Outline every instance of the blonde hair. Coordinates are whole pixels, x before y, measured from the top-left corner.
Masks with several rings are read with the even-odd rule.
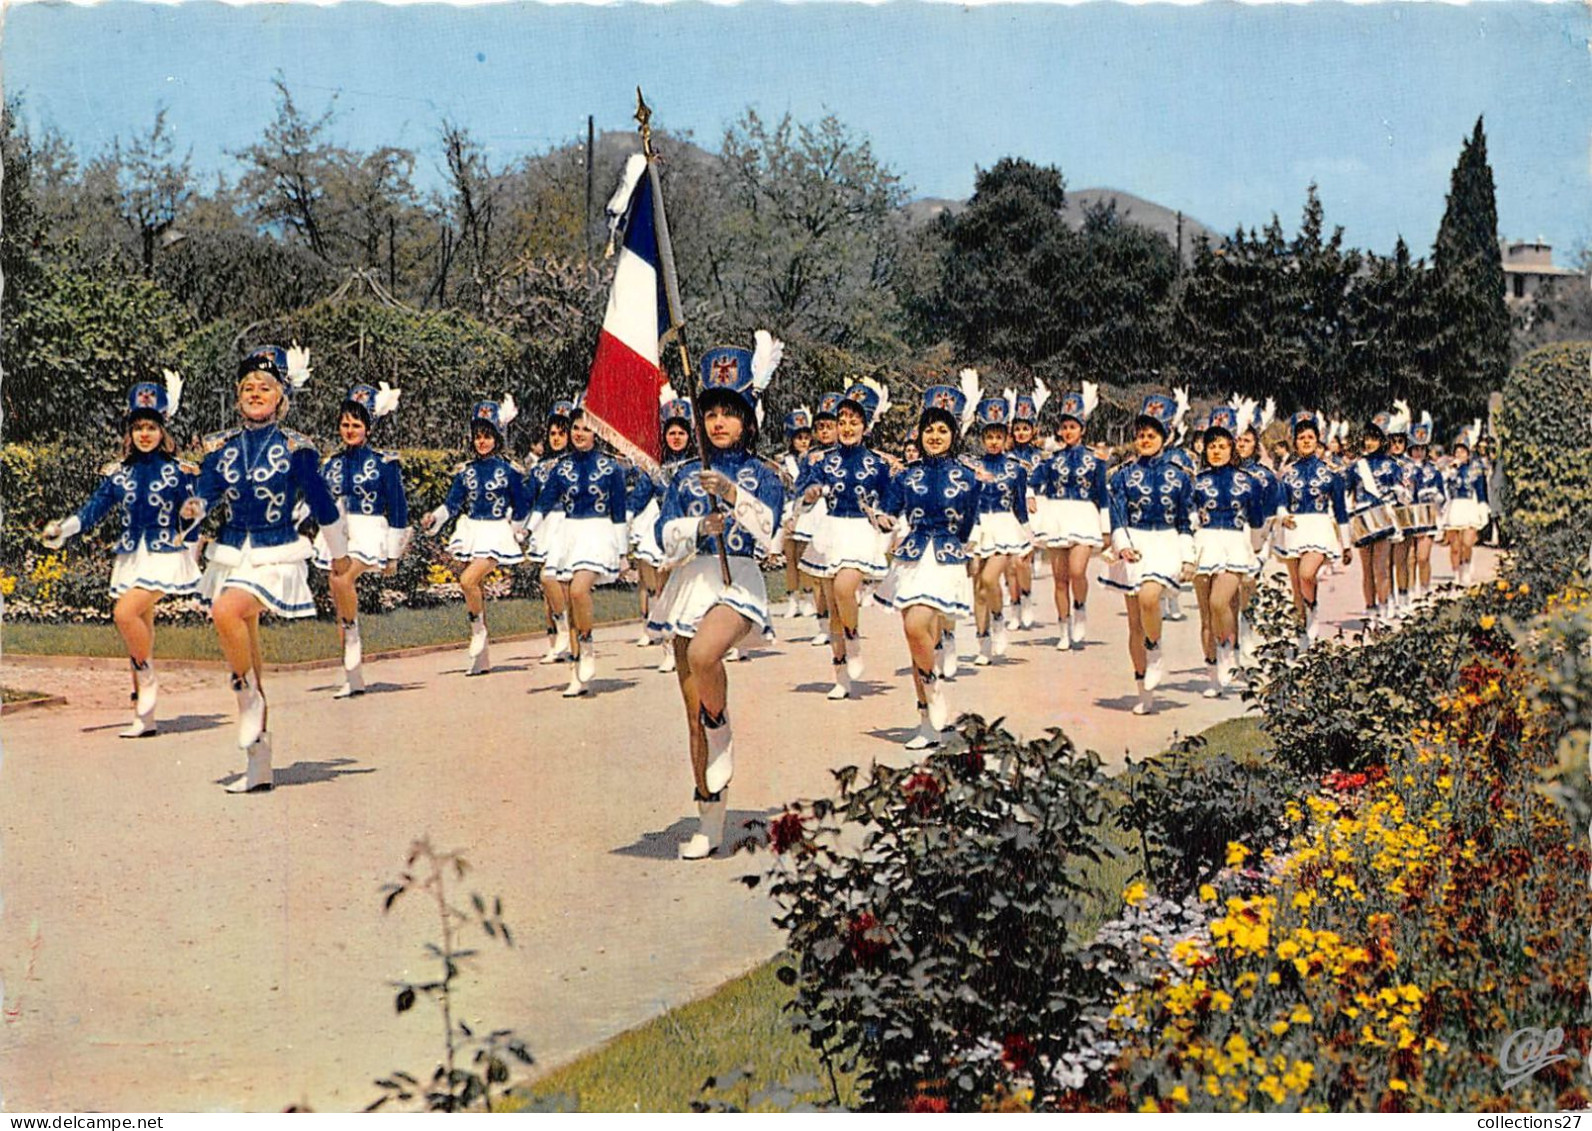
[[[132,429],[135,423],[146,420],[156,425],[161,431],[161,440],[157,450],[170,457],[175,457],[177,449],[176,442],[165,422],[151,415],[145,414],[137,417],[137,420],[129,419],[124,423],[122,431],[122,459],[128,459],[133,453]]]

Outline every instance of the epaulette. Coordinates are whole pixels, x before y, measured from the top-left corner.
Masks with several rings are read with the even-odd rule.
[[[176,461],[180,471],[185,474],[192,475],[198,475],[201,470],[199,465],[186,460],[180,459]]]
[[[396,463],[401,462],[400,453],[393,451],[379,451],[377,454],[384,463]]]
[[[786,477],[786,472],[779,465],[776,461],[765,457],[759,457],[758,462],[765,466],[783,481]]]
[[[453,469],[453,474],[460,474],[470,466],[471,461],[465,461],[456,465]]]
[[[314,450],[315,446],[313,440],[304,434],[290,429],[278,427],[287,445],[289,452],[293,452],[302,449]]]
[[[206,435],[201,444],[206,455],[216,452],[232,439],[241,434],[242,428],[234,428],[223,430]]]
[[[821,461],[827,453],[827,449],[824,450],[809,452],[807,458],[809,464],[815,464]]]
[[[110,476],[121,470],[124,465],[122,461],[118,460],[113,460],[103,465],[100,470],[101,476]]]
[[[512,459],[503,460],[517,473],[523,476],[526,472],[525,468],[519,461]]]

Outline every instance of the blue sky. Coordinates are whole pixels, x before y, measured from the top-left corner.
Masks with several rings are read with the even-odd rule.
[[[1275,210],[1293,228],[1310,181],[1317,181],[1329,216],[1355,245],[1385,252],[1401,233],[1420,254],[1430,249],[1461,140],[1484,113],[1504,236],[1549,239],[1562,262],[1578,242],[1592,243],[1592,69],[1587,46],[1592,20],[1584,3],[1165,5],[740,4],[439,6],[146,4],[114,0],[94,7],[32,3],[8,8],[0,57],[7,94],[22,94],[29,122],[54,126],[84,154],[148,127],[159,105],[200,169],[234,171],[228,152],[254,140],[273,115],[272,75],[281,70],[303,109],[318,113],[337,92],[336,138],[359,148],[392,143],[421,150],[423,178],[435,179],[437,122],[445,115],[469,127],[502,160],[582,136],[588,112],[602,129],[629,129],[635,85],[643,84],[661,125],[690,131],[710,148],[744,107],[811,120],[830,110],[864,134],[921,197],[969,195],[976,170],[1010,154],[1059,165],[1072,186],[1113,186],[1182,210],[1219,230],[1264,223]]]

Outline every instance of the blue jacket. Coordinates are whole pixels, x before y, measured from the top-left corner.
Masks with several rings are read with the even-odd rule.
[[[209,510],[222,500],[228,504],[228,514],[216,539],[221,545],[240,549],[247,538],[256,547],[287,546],[299,537],[292,514],[297,497],[303,497],[316,521],[326,528],[339,524],[340,510],[321,476],[319,456],[310,439],[295,431],[270,424],[255,428],[236,428],[213,434],[204,440],[205,454],[195,492]]]
[[[805,491],[808,486],[816,484],[826,489],[828,515],[839,518],[867,517],[863,504],[876,510],[880,508],[888,491],[891,474],[890,466],[878,453],[859,443],[851,446],[839,445],[827,450],[818,460],[809,462],[805,475],[798,485],[799,490]]]
[[[1035,444],[1016,444],[1015,442],[1007,454],[1018,461],[1023,466],[1025,470],[1030,472],[1041,462],[1045,459],[1045,451]]]
[[[390,527],[403,530],[409,526],[407,503],[397,453],[375,451],[364,444],[341,451],[326,459],[321,466],[321,474],[332,496],[343,503],[345,515],[386,516]]]
[[[604,518],[621,526],[627,519],[627,494],[625,468],[613,457],[593,449],[583,452],[571,449],[553,464],[533,504],[533,522],[556,510],[571,519]]]
[[[776,535],[776,525],[784,505],[785,491],[778,472],[751,454],[739,450],[714,454],[712,469],[732,479],[738,487],[736,505],[726,512],[724,539],[728,556],[756,558],[758,546],[772,550]],[[701,484],[701,462],[693,458],[678,469],[666,492],[654,533],[667,558],[678,561],[690,556],[692,547],[700,555],[717,555],[719,537],[698,534],[699,521],[713,510],[712,500]]]
[[[126,459],[102,467],[103,478],[77,515],[82,531],[93,529],[111,510],[121,508],[123,526],[114,548],[116,553],[132,553],[142,545],[152,552],[176,552],[186,548],[177,539],[184,525],[178,512],[194,491],[199,468],[159,452],[133,453]],[[186,541],[197,538],[197,523]]]
[[[1396,502],[1403,483],[1404,471],[1399,460],[1381,450],[1357,459],[1348,471],[1355,509],[1359,510],[1374,504],[1392,504]]]
[[[926,552],[932,551],[937,561],[948,564],[963,563],[969,558],[964,547],[976,522],[980,485],[974,473],[958,460],[947,456],[925,456],[892,478],[883,512],[903,518],[911,528],[894,553],[898,560],[913,562],[920,560]]]
[[[1191,520],[1194,508],[1192,476],[1164,452],[1148,458],[1136,457],[1123,464],[1110,477],[1108,490],[1114,527],[1148,530],[1174,530],[1185,536],[1192,536]]]
[[[1061,449],[1034,467],[1029,478],[1029,485],[1037,496],[1053,500],[1088,501],[1104,512],[1108,509],[1106,464],[1085,445],[1080,443]]]
[[[1284,470],[1279,480],[1282,510],[1292,515],[1329,514],[1340,526],[1348,521],[1344,480],[1319,457],[1314,455],[1296,461]]]
[[[455,475],[443,506],[450,515],[462,514],[474,521],[505,520],[522,524],[530,513],[532,501],[524,473],[512,462],[494,454],[472,460],[461,466]]]
[[[1446,480],[1449,497],[1473,499],[1481,503],[1489,503],[1488,480],[1488,469],[1478,460],[1473,458],[1461,465],[1455,465],[1447,471]]]
[[[1268,518],[1280,513],[1283,508],[1282,493],[1279,475],[1254,456],[1248,460],[1238,462],[1238,467],[1262,483],[1265,491],[1263,498],[1266,512]]]
[[[1029,519],[1026,500],[1028,474],[1022,463],[1009,454],[991,455],[986,453],[974,458],[970,463],[976,474],[981,471],[992,478],[988,481],[979,480],[980,492],[977,509],[980,514],[1013,513],[1020,522],[1026,523]]]
[[[1410,485],[1414,502],[1442,504],[1447,501],[1447,491],[1443,474],[1429,460],[1418,462],[1412,461],[1412,469],[1410,475]]]
[[[1198,526],[1205,529],[1224,530],[1258,530],[1272,517],[1269,507],[1270,489],[1263,480],[1230,463],[1221,467],[1207,468],[1195,476],[1193,487],[1194,508]]]

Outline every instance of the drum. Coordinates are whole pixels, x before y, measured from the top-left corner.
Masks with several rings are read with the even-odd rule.
[[[1422,532],[1433,532],[1440,523],[1440,504],[1433,502],[1416,503],[1410,508],[1413,512],[1413,529]]]
[[[1415,507],[1411,505],[1400,504],[1393,507],[1395,521],[1400,530],[1411,530],[1417,527],[1415,519]]]
[[[1351,538],[1355,546],[1367,544],[1396,534],[1399,529],[1393,506],[1385,504],[1373,504],[1350,517]]]

